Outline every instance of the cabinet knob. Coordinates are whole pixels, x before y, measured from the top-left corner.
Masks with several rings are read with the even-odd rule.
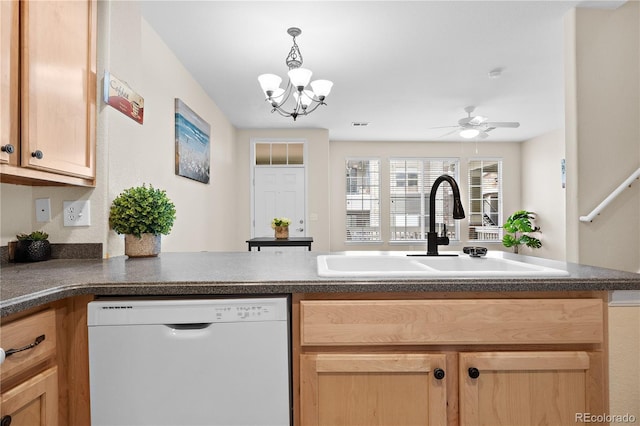
[[[468,374],[470,378],[475,379],[479,377],[480,373],[478,369],[473,367],[472,367],[468,369]]]
[[[436,368],[433,373],[435,378],[438,380],[440,380],[444,378],[445,376],[445,372],[444,370],[440,368]]]
[[[0,146],[0,150],[9,154],[11,154],[15,152],[15,147],[11,144],[7,144],[1,147]]]
[[[10,426],[12,422],[12,417],[9,415],[4,415],[0,420],[0,426]]]
[[[39,150],[37,150],[33,152],[32,151],[31,156],[36,158],[38,159],[42,159],[44,156],[43,152]],[[1,424],[0,426],[2,426]]]

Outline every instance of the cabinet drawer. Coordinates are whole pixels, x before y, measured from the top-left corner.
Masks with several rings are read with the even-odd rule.
[[[55,356],[56,340],[56,317],[53,309],[49,309],[2,325],[0,337],[0,345],[6,352],[10,349],[18,349],[32,344],[40,336],[45,336],[43,341],[32,348],[8,356],[0,366],[0,380],[5,380]]]
[[[463,299],[459,300],[396,300],[328,301],[303,300],[300,304],[301,328],[301,344],[321,346],[336,345],[357,345],[372,346],[376,345],[479,344],[548,344],[601,343],[603,339],[603,302],[599,299]]]

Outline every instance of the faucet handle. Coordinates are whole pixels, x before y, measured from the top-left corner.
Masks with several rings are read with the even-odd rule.
[[[463,248],[463,252],[471,257],[478,257],[485,256],[487,252],[487,248],[483,247],[472,246],[468,246]]]

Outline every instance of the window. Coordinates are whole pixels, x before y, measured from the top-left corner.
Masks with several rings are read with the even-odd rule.
[[[303,152],[304,148],[304,143],[272,142],[260,142],[255,144],[255,165],[300,165],[304,164]]]
[[[458,180],[458,159],[425,159],[416,158],[412,159],[390,159],[390,241],[426,240],[426,235],[429,230],[429,199],[431,187],[435,180],[442,174],[448,174]],[[436,196],[436,232],[445,234],[452,240],[458,239],[458,224],[452,217],[453,201],[453,193],[448,183],[442,183],[438,189]]]
[[[375,159],[346,160],[346,242],[352,242],[381,241],[380,224],[380,181],[379,160]]]
[[[481,159],[470,161],[468,171],[469,204],[467,216],[469,220],[469,240],[494,241],[500,241],[502,237],[502,160]]]

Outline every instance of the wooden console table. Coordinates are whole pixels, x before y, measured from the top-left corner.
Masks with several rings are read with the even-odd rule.
[[[291,247],[307,247],[309,252],[311,249],[311,245],[313,241],[313,237],[293,237],[285,239],[277,239],[273,237],[261,237],[257,238],[253,238],[246,241],[248,245],[248,251],[252,251],[252,247],[257,247],[259,252],[261,247],[274,247],[278,246]]]

